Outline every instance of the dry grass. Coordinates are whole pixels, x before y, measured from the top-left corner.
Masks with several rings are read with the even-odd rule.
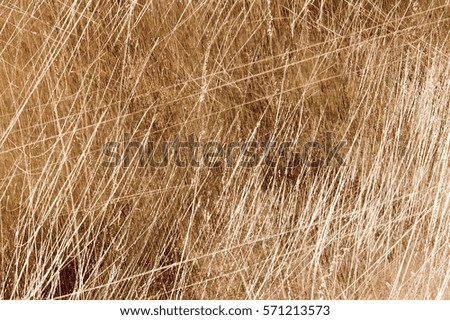
[[[293,1],[143,1],[139,0],[7,1],[0,3],[0,185],[0,298],[134,299],[450,299],[450,174],[449,170],[450,128],[449,1],[440,0],[409,1],[317,0]],[[233,168],[178,168],[172,164],[164,168],[103,168],[102,145],[107,141],[121,141],[125,132],[132,132],[135,138],[157,140],[193,133],[200,137],[224,142],[260,138],[269,133],[278,141],[291,140],[298,144],[320,138],[328,131],[347,142],[344,167],[301,168],[289,175],[281,168],[242,168],[237,161]]]

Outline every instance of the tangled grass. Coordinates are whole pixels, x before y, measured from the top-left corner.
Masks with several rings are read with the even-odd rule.
[[[216,1],[66,0],[4,1],[0,5],[0,186],[0,299],[450,299],[450,177],[449,166],[450,142],[449,1],[439,0],[409,1],[254,0]],[[104,167],[103,143],[122,140],[125,132],[142,141],[162,141],[176,134],[225,142],[259,139],[269,133],[278,141],[293,141],[297,144],[321,139],[327,131],[347,142],[344,156],[346,165],[312,168],[302,166],[289,173],[280,161],[274,169],[263,165],[245,169],[238,158],[233,166],[179,168],[172,163],[162,168]]]

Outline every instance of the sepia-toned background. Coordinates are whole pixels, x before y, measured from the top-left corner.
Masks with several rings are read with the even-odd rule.
[[[7,0],[0,3],[0,299],[450,299],[450,58],[450,3],[444,0],[412,1],[320,0],[152,1],[134,0],[78,1],[56,0]],[[179,168],[171,162],[165,167],[105,166],[105,142],[123,142],[126,133],[141,143],[166,141],[177,134],[185,139],[193,133],[202,141],[230,142],[260,140],[268,134],[276,141],[292,141],[298,146],[323,139],[330,132],[336,141],[347,141],[341,152],[345,167],[334,161],[329,166],[288,168],[282,160],[274,168],[263,164],[249,168],[241,166],[238,151],[233,166]]]

